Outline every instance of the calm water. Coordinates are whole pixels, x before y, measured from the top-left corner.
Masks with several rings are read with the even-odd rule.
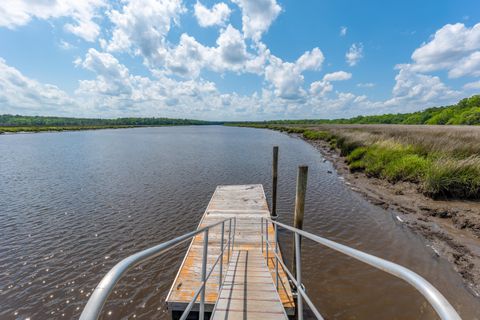
[[[309,177],[304,229],[410,267],[433,283],[450,300],[465,319],[479,319],[480,301],[465,289],[460,278],[446,262],[438,258],[422,239],[411,232],[394,218],[394,214],[371,205],[349,189],[335,173],[328,173],[332,168],[315,149],[303,141],[273,131],[215,126],[202,127],[181,127],[6,135],[0,136],[0,319],[62,319],[77,318],[96,284],[115,263],[132,253],[195,229],[216,186],[222,184],[263,183],[270,199],[271,149],[273,145],[280,145],[279,190],[279,213],[281,222],[292,223],[296,171],[299,164],[309,164]],[[435,319],[433,312],[419,295],[405,283],[318,245],[305,241],[303,270],[306,287],[322,313],[330,319]],[[120,282],[105,308],[107,319],[132,318],[168,318],[164,300],[185,252],[184,246],[132,271]],[[287,234],[281,234],[286,257],[291,241]]]

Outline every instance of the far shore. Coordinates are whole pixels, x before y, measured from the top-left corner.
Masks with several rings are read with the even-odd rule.
[[[97,130],[112,129],[123,129],[134,128],[157,127],[162,127],[181,126],[179,125],[115,125],[113,126],[0,126],[0,134],[6,134],[29,133],[52,132],[75,131]],[[181,125],[183,126],[194,125],[192,124]]]

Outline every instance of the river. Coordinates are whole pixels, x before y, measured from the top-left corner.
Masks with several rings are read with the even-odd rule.
[[[96,284],[113,265],[128,255],[195,229],[217,185],[262,183],[270,200],[272,145],[280,147],[278,212],[281,222],[292,223],[297,165],[308,164],[309,172],[304,229],[311,232],[396,262],[412,269],[427,279],[441,291],[465,319],[479,319],[480,301],[465,288],[461,278],[446,261],[438,257],[422,238],[412,232],[397,219],[395,213],[372,205],[350,189],[318,151],[302,140],[269,130],[215,126],[189,126],[5,135],[0,137],[0,319],[64,319],[77,318]],[[303,244],[303,275],[305,286],[322,314],[330,319],[436,319],[432,309],[416,291],[400,280],[306,240]],[[133,270],[120,282],[105,307],[105,318],[169,319],[164,300],[185,252],[184,246]],[[287,258],[291,242],[289,234],[281,232],[280,237]]]

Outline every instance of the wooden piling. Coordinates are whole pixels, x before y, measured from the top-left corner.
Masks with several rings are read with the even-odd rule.
[[[295,208],[294,215],[294,221],[293,226],[299,229],[303,229],[304,212],[306,191],[307,183],[308,170],[308,166],[304,165],[298,167],[297,181],[296,188]],[[292,250],[293,254],[292,265],[293,275],[296,276],[296,260],[295,243],[293,243]]]
[[[279,149],[278,146],[274,146],[273,149],[272,173],[272,200],[271,215],[272,219],[276,219],[278,216],[276,212],[277,191],[278,175],[278,153]]]

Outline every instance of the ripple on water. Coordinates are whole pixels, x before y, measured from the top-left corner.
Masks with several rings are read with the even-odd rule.
[[[480,304],[465,291],[457,274],[416,236],[397,223],[390,213],[369,204],[352,192],[346,184],[313,148],[301,140],[272,131],[211,126],[207,127],[151,128],[1,136],[0,148],[0,244],[0,275],[1,319],[53,319],[78,318],[83,307],[103,275],[124,257],[189,231],[195,228],[216,186],[222,184],[262,183],[269,197],[271,181],[271,146],[280,145],[278,211],[282,222],[291,223],[294,201],[296,169],[299,164],[309,164],[309,175],[305,225],[307,230],[411,267],[432,282],[450,298],[466,319],[474,319]],[[338,319],[370,319],[373,313],[378,318],[427,319],[433,319],[432,312],[413,290],[400,281],[306,240],[303,245],[303,266],[305,282],[309,293],[326,316]],[[131,271],[119,282],[104,309],[104,318],[168,319],[168,313],[164,300],[187,248],[187,243]],[[288,261],[292,242],[289,233],[281,231],[282,248]]]

